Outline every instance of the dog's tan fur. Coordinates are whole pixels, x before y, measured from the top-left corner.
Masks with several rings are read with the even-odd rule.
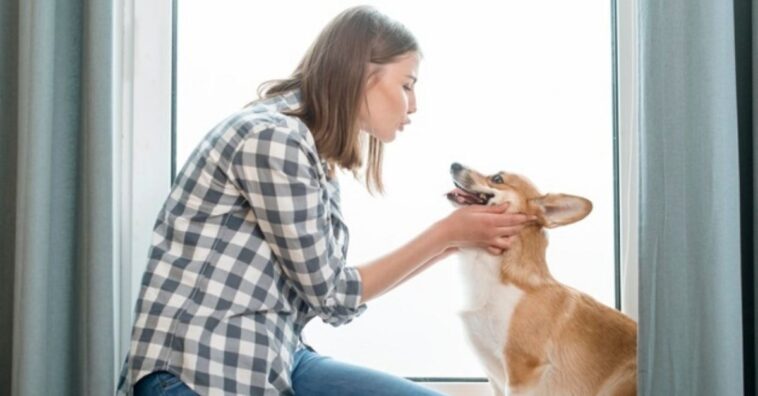
[[[519,212],[537,216],[537,221],[527,225],[514,241],[510,249],[499,257],[488,256],[487,260],[499,261],[499,281],[501,285],[517,292],[511,302],[488,302],[474,311],[463,314],[464,322],[468,322],[470,338],[483,361],[495,387],[495,394],[502,394],[504,385],[512,395],[636,395],[636,323],[625,315],[596,301],[587,295],[557,282],[550,274],[545,257],[547,239],[543,229],[572,223],[585,217],[591,210],[591,203],[583,198],[559,194],[542,195],[527,179],[514,174],[500,173],[503,182],[494,183],[492,179],[468,169],[463,169],[464,175],[453,175],[459,183],[477,192],[495,193],[488,204],[510,201],[509,212]],[[507,323],[506,340],[500,344],[482,338],[494,333],[481,330],[483,321],[490,327],[495,323]],[[486,351],[488,345],[504,345],[503,351]],[[482,252],[467,256],[471,260],[482,260]],[[498,382],[498,370],[506,371]],[[468,263],[464,263],[464,272],[471,268]],[[504,378],[507,385],[499,384]],[[506,310],[513,314],[500,314]]]

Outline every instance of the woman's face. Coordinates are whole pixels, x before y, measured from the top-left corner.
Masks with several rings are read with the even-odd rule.
[[[417,53],[412,52],[398,58],[396,62],[380,65],[372,64],[369,71],[370,75],[367,82],[365,98],[360,107],[359,120],[360,128],[385,143],[393,141],[398,131],[402,131],[404,126],[410,123],[409,115],[416,111],[415,85],[417,79],[419,58]]]

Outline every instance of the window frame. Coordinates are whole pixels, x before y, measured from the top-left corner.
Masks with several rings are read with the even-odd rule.
[[[614,123],[616,131],[615,149],[618,153],[616,174],[618,190],[617,206],[620,212],[615,225],[619,228],[617,246],[619,250],[617,269],[617,283],[620,287],[620,310],[636,321],[638,317],[638,229],[639,161],[638,148],[639,126],[639,80],[638,25],[638,0],[621,1],[613,0],[614,18],[614,53],[616,96]]]
[[[172,34],[171,23],[172,2],[144,0],[117,0],[114,9],[115,30],[114,34],[115,80],[114,100],[116,104],[114,128],[119,147],[114,148],[114,187],[114,206],[121,212],[116,220],[118,233],[116,239],[119,267],[114,272],[114,295],[118,296],[114,310],[115,329],[114,362],[116,383],[123,360],[128,352],[136,297],[142,273],[147,263],[147,255],[155,217],[170,189],[171,173],[171,157],[166,155],[171,149],[171,118],[165,116],[171,113]]]
[[[120,265],[114,272],[114,290],[117,297],[114,308],[115,336],[114,355],[115,379],[128,350],[136,296],[142,273],[145,267],[154,218],[168,193],[175,173],[175,72],[176,0],[161,2],[146,0],[117,0],[115,10],[115,94],[116,112],[115,132],[118,137],[115,148],[114,203],[119,211],[117,220],[119,233],[116,239]],[[611,1],[613,62],[614,189],[616,212],[614,221],[616,230],[616,306],[633,318],[637,317],[637,181],[636,156],[638,75],[636,0],[625,2]],[[491,395],[491,386],[483,379],[427,378],[413,378],[428,386],[451,395]]]

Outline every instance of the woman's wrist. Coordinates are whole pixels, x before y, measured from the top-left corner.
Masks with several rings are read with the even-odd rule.
[[[433,224],[431,228],[431,232],[437,243],[440,253],[451,247],[456,247],[455,240],[455,229],[449,216],[448,216]]]

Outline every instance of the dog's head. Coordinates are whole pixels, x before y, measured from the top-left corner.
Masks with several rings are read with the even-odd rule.
[[[474,204],[485,205],[494,205],[506,202],[510,203],[507,212],[518,212],[536,216],[539,224],[547,228],[551,228],[576,222],[587,216],[592,211],[592,204],[589,200],[577,196],[562,194],[541,194],[529,180],[519,175],[505,172],[499,172],[493,175],[486,176],[465,167],[457,163],[452,163],[450,170],[456,188],[447,194],[447,198],[456,206],[465,206]]]

